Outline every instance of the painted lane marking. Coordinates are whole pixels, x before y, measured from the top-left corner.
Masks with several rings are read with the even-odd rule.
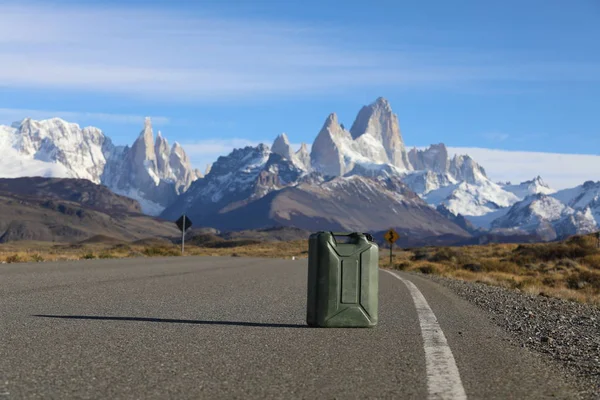
[[[412,282],[401,277],[395,273],[388,270],[383,270],[404,283],[408,289],[411,295],[417,311],[423,339],[426,361],[426,368],[428,392],[428,399],[438,399],[459,400],[467,398],[454,357],[435,315],[431,309],[422,293]]]

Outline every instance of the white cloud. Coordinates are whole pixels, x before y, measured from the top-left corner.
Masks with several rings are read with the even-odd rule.
[[[448,150],[451,155],[458,154],[468,154],[484,167],[489,177],[495,181],[509,181],[517,183],[531,179],[539,175],[552,187],[556,189],[562,189],[577,186],[588,180],[600,181],[600,155],[566,154],[516,151],[498,150],[493,149],[449,147]]]
[[[508,139],[509,135],[505,133],[495,132],[488,132],[483,135],[487,140],[497,142],[502,142]]]
[[[0,108],[0,123],[6,124],[10,124],[16,121],[20,121],[27,117],[39,120],[52,118],[56,117],[64,119],[70,122],[75,121],[75,122],[83,120],[88,121],[97,121],[139,125],[143,124],[145,116],[106,113],[90,112],[54,111],[26,109],[8,108]],[[169,123],[169,118],[161,116],[151,116],[153,122],[162,125]]]
[[[149,8],[145,9],[116,6],[46,6],[39,3],[12,5],[0,4],[0,86],[18,88],[38,88],[89,91],[143,97],[169,98],[176,100],[198,99],[212,101],[220,98],[280,94],[327,93],[333,90],[376,86],[441,85],[483,81],[600,80],[600,68],[593,64],[558,64],[542,60],[509,64],[509,58],[490,54],[465,55],[459,52],[399,51],[393,48],[376,50],[362,49],[347,37],[342,38],[335,27],[315,29],[282,21],[266,21],[186,15]]]

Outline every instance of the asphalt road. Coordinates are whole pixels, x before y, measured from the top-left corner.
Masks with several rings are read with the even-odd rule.
[[[375,329],[332,329],[306,328],[305,319],[307,261],[188,257],[161,259],[96,260],[73,263],[18,264],[0,265],[0,399],[134,398],[139,399],[291,398],[322,399],[387,398],[400,399],[465,398],[458,392],[432,392],[450,354],[457,371],[458,384],[469,399],[506,399],[577,398],[566,378],[538,356],[508,342],[506,334],[490,322],[486,314],[435,283],[415,275],[398,274],[416,285],[412,292],[406,283],[381,270],[379,324]],[[424,348],[424,343],[444,338],[449,351],[437,356]],[[423,304],[415,307],[414,293],[421,293],[435,318],[424,321]]]

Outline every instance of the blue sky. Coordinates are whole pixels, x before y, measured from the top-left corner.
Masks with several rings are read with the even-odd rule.
[[[330,112],[337,112],[341,121],[350,126],[360,107],[383,95],[398,115],[404,139],[409,147],[441,142],[457,147],[473,147],[555,153],[600,154],[600,4],[597,0],[453,1],[194,1],[31,1],[0,2],[0,124],[30,116],[41,118],[56,115],[80,124],[100,126],[118,144],[130,144],[140,131],[144,115],[154,116],[154,124],[169,140],[182,142],[198,168],[233,146],[271,140],[284,131],[293,143],[312,142]]]

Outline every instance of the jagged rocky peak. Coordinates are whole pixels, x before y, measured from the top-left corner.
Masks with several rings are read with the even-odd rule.
[[[452,176],[459,181],[464,181],[471,184],[476,184],[488,180],[485,170],[468,155],[455,155],[449,164],[449,171]]]
[[[336,113],[331,113],[328,117],[313,144],[310,156],[311,162],[311,166],[316,170],[328,176],[340,176],[347,172],[343,154],[339,144],[339,140],[351,140],[350,133],[343,130],[339,124]]]
[[[192,170],[191,164],[189,159],[182,146],[176,141],[171,148],[169,159],[170,173],[169,178],[175,181],[177,193],[180,194],[187,190],[193,181],[197,179],[198,177],[196,172]]]
[[[144,127],[136,140],[132,145],[130,153],[132,156],[132,161],[137,165],[142,165],[147,166],[156,172],[156,155],[154,145],[154,138],[152,126],[150,117],[146,117],[145,120]]]
[[[291,161],[292,161],[294,157],[294,153],[291,147],[290,143],[286,134],[282,133],[282,134],[278,135],[275,140],[271,148],[272,152],[281,156]]]
[[[412,166],[416,170],[426,170],[440,173],[444,173],[448,172],[450,163],[446,146],[442,143],[438,144],[434,144],[424,150],[419,150],[415,148],[411,149],[408,155],[409,160]]]
[[[159,131],[156,138],[155,147],[155,154],[156,156],[158,173],[161,178],[165,179],[170,177],[169,161],[171,153],[168,142],[162,135],[160,131]]]
[[[207,164],[206,167],[205,171],[204,176],[208,175],[211,171],[213,164],[214,163],[209,163],[211,164]]]
[[[412,169],[401,134],[397,115],[393,113],[389,102],[380,96],[374,103],[361,108],[350,130],[352,138],[355,139],[365,134],[369,134],[382,143],[386,151],[390,163],[399,168],[408,170]]]
[[[310,155],[307,144],[306,143],[302,143],[299,150],[295,153],[296,157],[296,158],[300,164],[300,166],[304,168],[306,170],[310,169],[311,162]]]

